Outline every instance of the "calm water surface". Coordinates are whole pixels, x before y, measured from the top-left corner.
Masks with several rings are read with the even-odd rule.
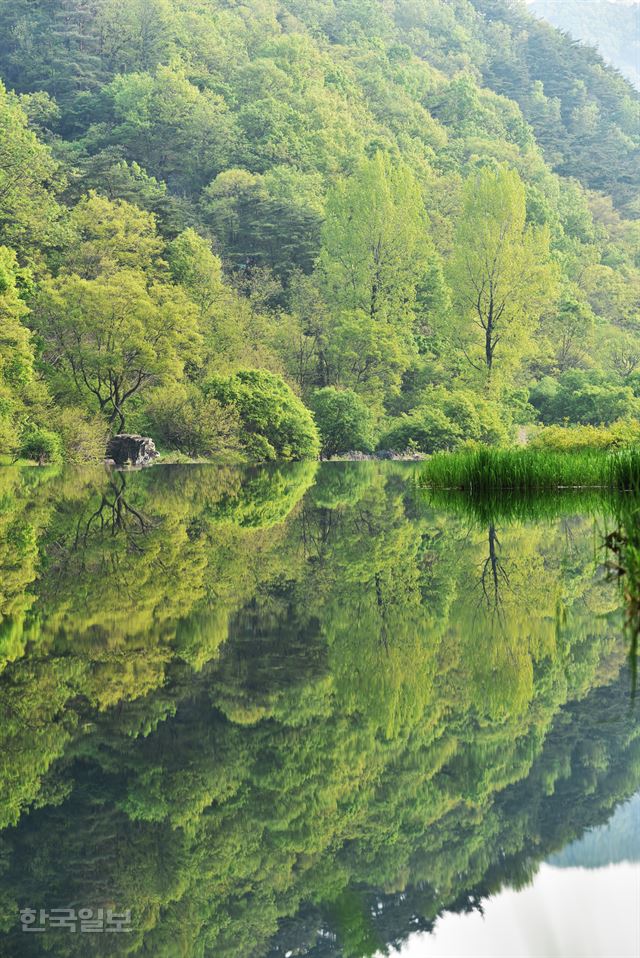
[[[406,958],[505,956],[592,958],[638,955],[640,724],[629,661],[629,594],[613,577],[603,538],[616,526],[616,506],[590,495],[494,504],[417,492],[415,465],[309,463],[277,468],[161,467],[126,474],[92,470],[1,470],[0,481],[0,956],[146,956],[157,958],[358,958],[399,953]]]

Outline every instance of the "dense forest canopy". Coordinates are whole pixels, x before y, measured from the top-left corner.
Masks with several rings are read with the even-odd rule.
[[[587,495],[558,496],[512,518],[453,499],[434,506],[417,493],[410,465],[304,462],[251,468],[161,467],[131,474],[103,470],[5,469],[0,475],[0,740],[0,920],[5,954],[66,956],[107,955],[201,958],[257,958],[295,954],[318,958],[363,958],[398,943],[417,929],[429,930],[443,910],[468,911],[505,884],[518,888],[531,879],[540,861],[607,818],[640,787],[640,733],[622,632],[622,592],[593,559],[594,522],[613,521],[612,504]],[[70,902],[133,910],[130,935],[22,934],[18,907],[68,907]]]
[[[640,96],[600,55],[533,17],[519,0],[251,0],[247,3],[210,0],[2,0],[0,9],[0,304],[5,332],[0,343],[0,454],[45,460],[98,458],[108,431],[138,430],[187,455],[293,459],[360,448],[448,448],[464,440],[507,443],[521,425],[536,422],[600,424],[632,419],[640,409]],[[495,271],[484,273],[473,239],[479,234],[486,254],[499,253]]]

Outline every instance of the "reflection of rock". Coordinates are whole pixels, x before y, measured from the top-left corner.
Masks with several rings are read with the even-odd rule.
[[[106,452],[106,457],[117,465],[149,466],[159,455],[151,438],[128,434],[119,434],[112,437],[108,442]]]

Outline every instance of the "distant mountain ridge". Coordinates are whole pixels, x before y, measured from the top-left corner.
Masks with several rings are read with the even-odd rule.
[[[543,18],[553,25],[570,33],[574,38],[597,48],[605,60],[615,67],[640,90],[640,3],[635,0],[591,0],[587,3],[582,0],[532,0],[529,7],[536,15]]]

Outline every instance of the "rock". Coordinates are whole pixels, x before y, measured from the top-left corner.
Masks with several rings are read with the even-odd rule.
[[[137,466],[148,466],[159,456],[153,440],[139,435],[125,434],[119,434],[112,437],[108,442],[106,452],[107,460],[111,460],[118,466],[128,465]]]

